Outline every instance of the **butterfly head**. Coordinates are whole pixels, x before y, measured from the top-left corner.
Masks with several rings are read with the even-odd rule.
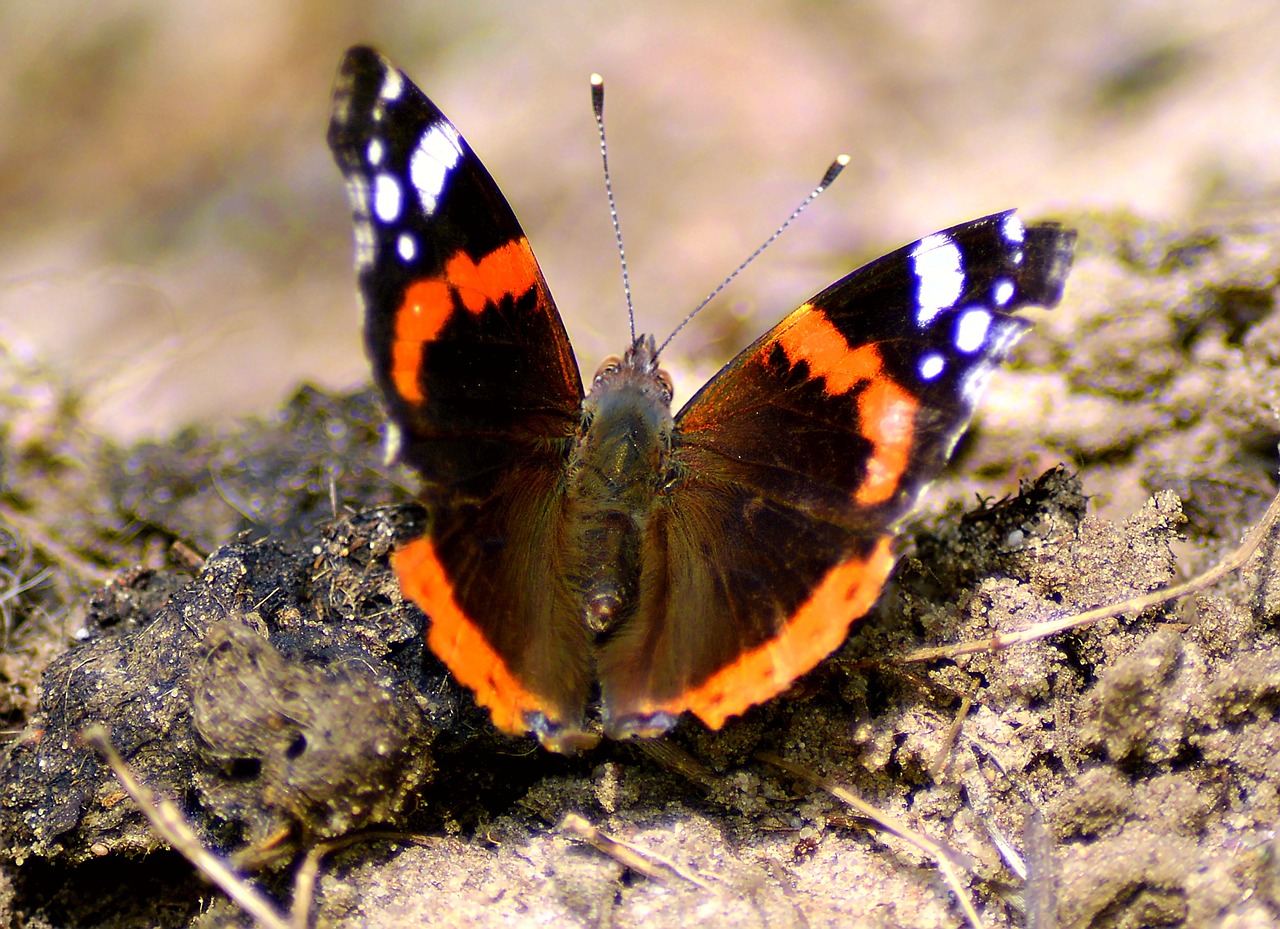
[[[601,363],[593,378],[588,402],[607,393],[636,393],[663,409],[669,411],[673,394],[673,382],[668,372],[658,366],[657,349],[652,335],[640,335],[622,357],[610,356]]]
[[[675,422],[671,411],[672,383],[668,374],[658,367],[656,344],[651,336],[639,336],[622,358],[607,358],[598,369],[583,405],[580,429],[569,464],[570,482],[582,499],[596,502],[601,512],[629,512],[651,494],[654,483],[663,483]],[[613,590],[604,588],[585,597],[593,603],[591,626],[608,627],[616,618],[612,604]],[[615,505],[619,500],[629,501],[619,507]]]

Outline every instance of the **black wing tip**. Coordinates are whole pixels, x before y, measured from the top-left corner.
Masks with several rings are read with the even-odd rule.
[[[340,77],[346,76],[351,77],[376,71],[380,72],[388,68],[393,67],[385,56],[371,45],[363,44],[355,44],[348,48],[344,53],[340,63],[338,73]]]
[[[1073,262],[1078,233],[1075,229],[1068,228],[1057,222],[1044,222],[1028,225],[1026,235],[1026,260],[1024,280],[1028,289],[1025,294],[1026,302],[1046,307],[1054,307],[1061,301]]]
[[[326,140],[336,153],[349,142],[352,113],[359,111],[358,99],[368,94],[367,76],[377,68],[378,53],[369,46],[356,45],[348,49],[344,54],[335,77],[332,95],[331,117]]]
[[[337,152],[362,138],[361,129],[352,122],[355,115],[370,112],[378,95],[385,92],[388,85],[395,82],[389,75],[398,75],[406,88],[410,84],[392,63],[372,46],[360,44],[349,47],[341,59],[333,87],[331,117],[327,138],[330,147]]]

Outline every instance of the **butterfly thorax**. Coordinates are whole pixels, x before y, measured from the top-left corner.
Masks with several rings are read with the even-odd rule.
[[[640,336],[622,359],[610,358],[600,366],[584,404],[582,421],[569,462],[566,507],[565,560],[569,582],[582,607],[583,620],[594,634],[604,638],[634,609],[641,568],[641,546],[650,514],[666,481],[673,426],[670,380],[657,366],[653,338]]]

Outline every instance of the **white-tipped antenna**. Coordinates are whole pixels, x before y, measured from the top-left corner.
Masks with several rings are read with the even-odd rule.
[[[829,166],[819,183],[795,209],[785,221],[743,262],[692,310],[660,345],[655,356],[660,354],[681,330],[731,282],[784,232],[815,199],[831,184],[850,161],[848,154],[840,154]]]
[[[610,212],[620,261],[632,343],[636,340],[634,312],[626,258],[609,168],[603,111],[604,101],[604,87],[602,75],[594,73],[590,77],[593,110],[598,126],[604,177]]]

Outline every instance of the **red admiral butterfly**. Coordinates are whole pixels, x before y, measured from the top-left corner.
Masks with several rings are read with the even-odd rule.
[[[810,299],[731,361],[673,417],[670,380],[659,368],[653,337],[643,336],[598,370],[585,397],[574,353],[533,253],[507,201],[457,130],[407,77],[371,48],[349,50],[338,74],[329,139],[352,201],[366,349],[385,399],[399,455],[421,474],[430,529],[392,557],[404,592],[429,616],[428,645],[506,733],[534,733],[549,749],[564,750],[592,743],[585,711],[597,699],[605,734],[615,738],[659,736],[690,710],[711,728],[780,692],[842,643],[852,622],[872,608],[893,566],[895,530],[949,457],[990,375],[1031,323],[1011,314],[1028,305],[1057,305],[1072,261],[1075,233],[1050,222],[1027,226],[1010,210],[938,232],[868,264]]]

